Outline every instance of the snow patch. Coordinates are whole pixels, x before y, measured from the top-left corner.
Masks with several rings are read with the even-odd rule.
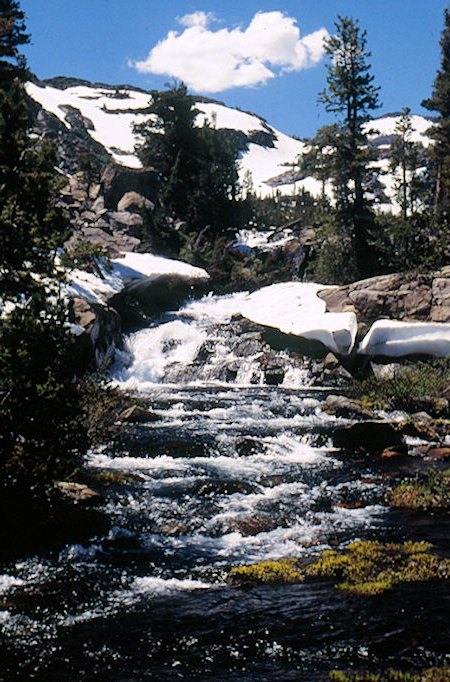
[[[345,355],[351,352],[356,337],[357,325],[355,313],[326,313],[326,303],[317,296],[317,291],[325,289],[324,284],[289,282],[268,286],[250,294],[240,311],[245,317],[258,324],[279,329],[281,332],[321,342],[333,352]]]
[[[70,272],[70,283],[67,287],[67,295],[85,298],[91,302],[101,303],[123,290],[125,285],[133,280],[145,278],[155,274],[166,275],[179,275],[189,277],[194,280],[209,279],[208,273],[204,270],[176,260],[148,253],[139,253],[127,252],[123,256],[111,260],[112,271],[108,272],[103,268],[102,272],[103,278],[83,270],[74,270]]]
[[[425,354],[437,357],[444,357],[450,354],[450,323],[403,322],[383,319],[374,323],[360,345],[358,352],[365,355],[382,355],[390,357],[396,357],[413,354]]]

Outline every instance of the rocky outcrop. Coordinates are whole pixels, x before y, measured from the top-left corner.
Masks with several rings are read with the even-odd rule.
[[[317,294],[326,301],[328,312],[354,312],[357,316],[360,335],[366,330],[367,326],[379,319],[384,318],[408,322],[450,322],[450,265],[430,275],[419,275],[411,273],[393,274],[374,277],[343,286],[324,289]]]
[[[123,291],[110,299],[110,303],[121,312],[128,305],[128,301],[131,297],[140,304],[141,308],[148,314],[174,309],[184,300],[194,293],[206,293],[209,279],[176,273],[156,273],[151,275],[131,280],[126,284]]]
[[[116,310],[110,306],[105,304],[92,303],[80,298],[73,298],[71,304],[71,317],[80,330],[79,339],[79,344],[83,346],[86,354],[91,364],[98,368],[103,368],[109,365],[113,358],[115,351],[121,344],[121,319]]]
[[[131,168],[110,164],[104,171],[101,179],[102,193],[104,197],[106,209],[117,210],[119,203],[125,195],[131,192],[135,193],[143,197],[153,205],[156,203],[157,198],[158,180],[156,171],[151,168]]]
[[[120,200],[117,205],[117,211],[121,212],[126,211],[130,211],[134,212],[139,211],[143,209],[150,211],[154,210],[154,204],[148,199],[142,195],[137,192],[133,191],[129,191],[124,194]]]

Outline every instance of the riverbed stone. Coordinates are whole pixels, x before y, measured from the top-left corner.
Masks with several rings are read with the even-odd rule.
[[[123,411],[119,416],[119,420],[123,422],[136,423],[144,423],[157,421],[161,418],[159,416],[147,409],[138,405],[133,405]]]
[[[395,446],[399,446],[403,444],[403,436],[394,425],[388,422],[376,421],[361,421],[346,427],[340,427],[334,430],[333,435],[333,446],[346,451],[361,451],[373,454],[380,453],[387,448]]]
[[[68,481],[58,481],[55,485],[61,494],[67,499],[75,503],[85,507],[95,506],[104,503],[104,499],[103,496],[85,484]]]
[[[322,408],[325,412],[341,417],[361,417],[372,420],[376,419],[376,415],[374,411],[369,408],[363,406],[360,401],[350,399],[345,396],[330,394],[327,398]]]

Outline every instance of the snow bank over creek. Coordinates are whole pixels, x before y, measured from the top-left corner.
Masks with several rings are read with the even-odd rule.
[[[396,357],[420,353],[440,357],[450,354],[450,322],[422,322],[381,319],[376,321],[359,345],[355,346],[358,328],[357,314],[353,311],[327,312],[326,292],[334,288],[312,283],[286,282],[271,285],[251,293],[243,292],[227,297],[209,297],[207,306],[202,307],[201,316],[210,315],[219,323],[237,313],[263,327],[277,330],[284,335],[319,342],[338,356],[347,356],[352,353]],[[170,310],[178,307],[180,293],[185,298],[207,284],[209,277],[207,271],[182,262],[151,254],[126,253],[122,257],[113,259],[111,272],[102,272],[103,277],[80,270],[73,271],[68,289],[69,295],[98,305],[109,302],[124,291],[138,297],[147,294],[162,309]]]

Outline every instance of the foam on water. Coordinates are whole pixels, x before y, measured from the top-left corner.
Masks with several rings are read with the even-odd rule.
[[[141,330],[127,337],[127,344],[128,358],[121,353],[112,373],[115,380],[123,389],[138,389],[143,390],[162,380],[166,369],[170,364],[179,363],[186,365],[193,361],[206,337],[205,333],[194,326],[180,320],[176,320],[148,329]],[[127,358],[129,362],[126,366],[120,366]]]
[[[9,590],[14,587],[23,585],[25,580],[6,574],[2,574],[4,575],[0,575],[0,594],[3,594]]]

